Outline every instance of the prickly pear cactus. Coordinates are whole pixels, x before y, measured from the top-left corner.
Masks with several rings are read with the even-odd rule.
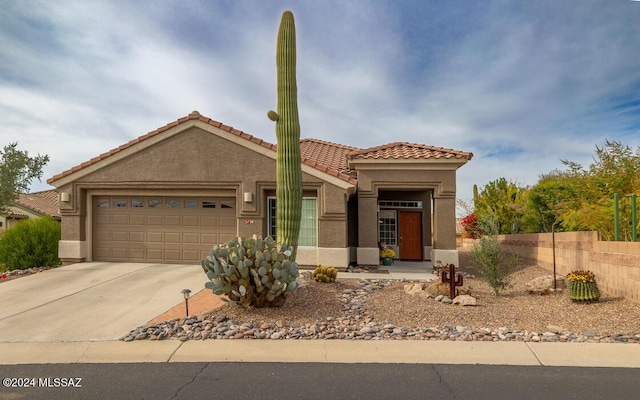
[[[335,267],[323,266],[316,267],[312,273],[312,277],[315,281],[325,283],[335,282],[337,275],[337,270]]]
[[[290,11],[285,11],[282,15],[278,36],[276,53],[277,75],[278,107],[277,112],[269,111],[267,115],[271,120],[276,122],[277,149],[276,168],[276,216],[277,220],[276,233],[278,243],[285,243],[292,247],[291,260],[295,260],[299,235],[302,204],[302,180],[300,146],[300,129],[297,100],[296,67],[296,43],[294,17]]]
[[[211,289],[215,295],[225,294],[232,305],[240,305],[246,308],[251,307],[278,307],[284,304],[290,293],[294,292],[297,287],[296,279],[299,275],[298,265],[290,259],[293,250],[290,246],[280,245],[270,236],[263,238],[255,235],[249,239],[237,237],[226,243],[214,247],[206,259],[201,261],[201,265],[209,280],[204,287]]]

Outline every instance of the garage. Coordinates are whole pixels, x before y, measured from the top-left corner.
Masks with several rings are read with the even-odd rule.
[[[151,196],[99,196],[93,198],[93,259],[97,261],[128,261],[186,263],[197,263],[206,256],[214,245],[225,242],[237,234],[236,199],[231,197],[213,198]]]

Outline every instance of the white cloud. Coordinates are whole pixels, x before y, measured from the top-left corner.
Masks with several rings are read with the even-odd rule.
[[[296,16],[298,39],[298,80],[301,123],[304,137],[314,137],[355,146],[367,147],[398,140],[430,144],[474,152],[474,159],[459,171],[458,187],[461,197],[469,199],[473,183],[481,185],[502,176],[526,184],[534,184],[538,175],[559,167],[561,157],[588,164],[596,144],[603,144],[604,138],[617,139],[633,146],[640,145],[640,58],[640,11],[633,2],[610,3],[574,0],[565,2],[487,2],[481,7],[457,7],[454,3],[426,2],[275,2],[112,2],[16,3],[0,12],[1,67],[0,80],[0,144],[15,141],[31,152],[49,154],[52,159],[44,174],[49,177],[198,109],[205,115],[272,142],[276,139],[265,112],[276,106],[275,41],[281,11],[290,6]]]

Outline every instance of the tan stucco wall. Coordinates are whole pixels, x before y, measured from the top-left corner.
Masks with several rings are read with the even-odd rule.
[[[385,197],[415,197],[410,200],[423,200],[423,206],[431,203],[428,194],[432,192],[434,197],[434,225],[432,230],[428,208],[423,210],[423,245],[427,248],[433,243],[433,248],[456,251],[455,234],[455,204],[456,182],[456,169],[437,170],[426,165],[413,167],[405,165],[406,170],[396,169],[393,165],[389,165],[389,170],[378,167],[371,169],[358,169],[358,196],[359,246],[365,248],[372,248],[377,247],[377,201]],[[431,254],[425,252],[424,257],[429,259]],[[396,195],[390,196],[390,191],[397,191]],[[368,260],[373,258],[367,255]],[[433,229],[433,237],[430,236]],[[403,190],[408,192],[403,194]]]
[[[232,193],[237,198],[238,220],[238,235],[266,234],[266,197],[275,187],[275,165],[274,152],[223,131],[212,132],[193,126],[183,131],[166,135],[165,140],[158,140],[151,146],[124,154],[116,153],[113,163],[110,158],[102,161],[104,167],[89,166],[89,173],[59,187],[60,191],[65,191],[71,194],[69,202],[61,203],[63,234],[62,239],[69,241],[91,240],[90,223],[91,205],[86,203],[91,195],[126,194],[167,194],[203,196],[217,192]],[[346,189],[332,184],[316,176],[303,172],[303,184],[305,192],[318,196],[319,246],[329,248],[346,247]],[[252,193],[252,202],[244,202],[244,192]]]

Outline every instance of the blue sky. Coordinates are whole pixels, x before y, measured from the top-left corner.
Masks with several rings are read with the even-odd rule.
[[[562,167],[561,158],[589,165],[596,147],[609,138],[634,147],[640,146],[640,2],[627,0],[475,1],[458,0],[286,1],[0,1],[0,145],[18,141],[20,149],[51,156],[42,183],[32,184],[32,191],[48,189],[46,179],[194,111],[275,143],[274,127],[265,112],[276,107],[275,44],[280,15],[286,8],[295,12],[298,47],[298,87],[302,135],[359,147],[369,147],[395,141],[415,142],[473,152],[474,159],[458,171],[458,197],[469,201],[474,183],[481,186],[500,177],[526,184],[534,184],[540,174]]]

